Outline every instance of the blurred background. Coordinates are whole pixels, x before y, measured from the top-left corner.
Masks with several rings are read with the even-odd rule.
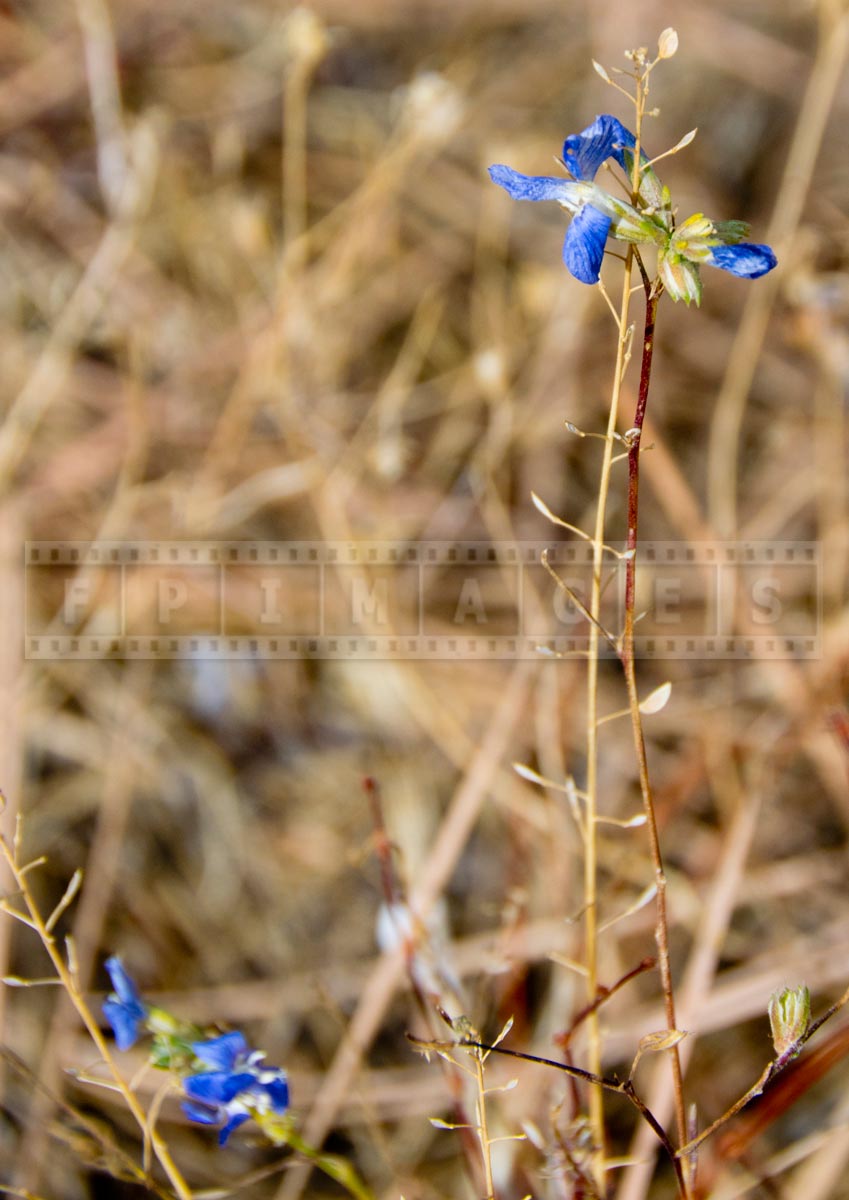
[[[649,751],[669,872],[674,957],[692,1097],[704,1126],[753,1082],[771,1054],[765,1011],[773,987],[806,981],[820,1010],[847,985],[847,508],[845,397],[849,361],[847,16],[839,3],[759,0],[672,5],[639,0],[316,0],[313,4],[10,0],[0,5],[0,332],[4,418],[0,434],[0,759],[7,834],[21,811],[25,854],[48,858],[33,884],[47,911],[82,866],[84,891],[59,928],[74,934],[84,984],[104,990],[103,955],[118,951],[146,994],[197,1020],[242,1029],[290,1072],[293,1106],[309,1137],[349,1157],[378,1196],[420,1198],[480,1195],[460,1135],[431,1127],[429,1116],[456,1119],[457,1077],[413,1053],[403,1034],[428,1031],[404,972],[381,960],[374,929],[386,892],[377,849],[391,840],[394,884],[432,910],[443,946],[429,968],[487,1038],[513,1015],[512,1047],[551,1056],[585,999],[579,974],[583,859],[566,796],[516,776],[515,760],[554,780],[583,779],[584,665],[581,658],[225,655],[49,652],[69,587],[78,587],[72,634],[109,637],[115,626],[114,573],[25,557],[25,542],[251,544],[576,542],[532,507],[531,490],[567,522],[591,527],[602,444],[567,431],[604,429],[616,334],[601,294],[572,280],[559,261],[566,218],[556,205],[515,205],[486,179],[491,162],[551,175],[564,138],[608,110],[629,124],[627,103],[594,73],[676,24],[681,50],[655,73],[645,145],[656,156],[698,126],[694,144],[658,167],[682,214],[744,219],[779,252],[780,269],[754,284],[707,269],[702,310],[661,304],[643,472],[641,536],[676,543],[676,563],[734,539],[784,555],[776,645],[764,647],[751,588],[726,615],[735,653],[653,653],[638,666],[643,694],[671,679],[671,701],[648,721]],[[46,988],[2,993],[2,1181],[45,1197],[120,1196],[134,1191],[75,1113],[94,1115],[138,1156],[136,1132],[110,1094],[66,1073],[98,1069],[71,1009]],[[702,1151],[704,1194],[849,1196],[846,1075],[839,1035],[824,1079],[802,1075],[794,1108],[779,1094],[771,1125]],[[521,1081],[491,1105],[499,1134],[537,1128],[532,1142],[505,1142],[497,1157],[497,1197],[578,1195],[569,1173],[585,1151],[576,1097],[553,1070],[493,1063],[492,1081]],[[325,1177],[289,1170],[247,1130],[222,1152],[207,1131],[187,1128],[170,1098],[160,1121],[191,1184],[259,1197],[340,1194]],[[601,979],[609,986],[653,952],[652,909],[638,903],[652,877],[643,831],[609,827],[601,840],[602,913]],[[603,1010],[608,1070],[626,1071],[641,1034],[664,1027],[652,972],[625,986]],[[624,1107],[609,1105],[612,1152],[643,1160],[611,1177],[623,1198],[671,1195],[670,1177]],[[640,805],[628,722],[603,726],[600,793],[604,814],[627,819]],[[0,924],[3,972],[43,978],[47,959],[31,933]],[[241,637],[261,632],[249,581],[234,573],[217,617]],[[286,592],[280,632],[309,632],[318,579],[307,565]],[[210,634],[210,590],[181,567],[183,633]],[[684,632],[709,633],[708,576],[694,584]],[[625,704],[619,668],[607,661],[601,671],[603,713]],[[614,474],[608,537],[624,539],[625,474]],[[451,632],[451,609],[438,574],[430,597],[436,632]],[[666,1084],[645,1065],[638,1082],[664,1114]],[[142,587],[129,614],[149,633],[153,601]],[[540,570],[532,584],[545,607],[555,586]],[[622,431],[632,422],[634,369],[626,383]],[[406,592],[393,615],[402,630],[415,603]],[[149,1102],[162,1081],[148,1073],[138,1085]]]

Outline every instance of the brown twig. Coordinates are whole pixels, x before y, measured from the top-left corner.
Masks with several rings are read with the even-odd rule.
[[[646,296],[646,305],[639,389],[633,425],[625,436],[628,446],[628,524],[626,548],[631,554],[626,558],[625,617],[620,656],[625,676],[642,800],[645,813],[656,886],[656,914],[655,937],[667,1028],[676,1029],[675,1003],[670,963],[665,875],[650,777],[636,680],[634,646],[634,629],[636,610],[636,554],[638,537],[640,444],[648,401],[654,345],[656,316],[662,288],[652,284],[638,259]],[[683,1075],[678,1048],[674,1045],[671,1050],[676,1119],[680,1145],[688,1139],[683,1088]]]
[[[599,1089],[626,1097],[651,1127],[665,1151],[673,1167],[681,1196],[688,1195],[680,1158],[680,1151],[676,1153],[665,1131],[636,1092],[631,1080],[621,1081],[601,1075],[591,1071],[544,1057],[513,1050],[475,1040],[443,1043],[427,1043],[408,1034],[408,1039],[422,1050],[448,1050],[459,1047],[466,1047],[508,1056],[521,1060],[551,1067],[592,1085]]]
[[[563,1033],[555,1035],[554,1041],[565,1051],[568,1047],[577,1028],[593,1013],[597,1012],[600,1007],[625,985],[640,975],[653,968],[657,964],[654,958],[646,957],[638,965],[627,972],[609,987],[599,984],[596,998],[577,1013],[572,1020],[568,1029]]]

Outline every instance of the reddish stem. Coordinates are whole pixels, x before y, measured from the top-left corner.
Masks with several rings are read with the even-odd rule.
[[[676,1029],[675,1006],[669,954],[666,882],[648,766],[636,681],[634,654],[634,631],[636,596],[636,555],[638,532],[640,446],[649,393],[654,344],[656,315],[661,289],[652,285],[640,264],[646,296],[646,308],[638,399],[632,428],[626,434],[629,475],[627,549],[631,554],[626,563],[625,617],[621,656],[626,682],[641,789],[657,889],[655,938],[658,951],[658,964],[668,1029]],[[688,1140],[683,1089],[683,1074],[677,1045],[670,1049],[672,1066],[676,1121],[680,1146]]]

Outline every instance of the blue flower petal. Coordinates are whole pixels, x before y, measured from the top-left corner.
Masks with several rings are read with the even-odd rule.
[[[232,1115],[228,1121],[220,1131],[218,1139],[219,1145],[223,1146],[226,1142],[233,1131],[248,1120],[250,1119],[248,1113],[239,1112]]]
[[[597,117],[593,123],[580,133],[566,138],[563,148],[563,159],[570,172],[579,180],[592,181],[603,162],[612,157],[624,168],[622,146],[634,147],[636,138],[615,118],[607,113]]]
[[[734,245],[724,245],[712,248],[708,264],[721,269],[740,277],[749,278],[757,278],[771,271],[777,264],[777,258],[770,247],[762,244],[741,243]]]
[[[125,969],[119,957],[111,956],[104,964],[109,976],[114,991],[120,1001],[127,1005],[141,1005],[141,999],[140,994],[134,982]]]
[[[513,199],[537,201],[554,199],[563,201],[574,206],[579,203],[577,185],[573,182],[562,178],[524,175],[505,165],[497,164],[488,168],[490,178],[498,185],[505,189]]]
[[[237,1030],[217,1037],[191,1043],[191,1048],[196,1057],[202,1062],[214,1070],[232,1071],[238,1059],[247,1055],[248,1051],[248,1044],[243,1034]]]
[[[289,1089],[285,1076],[281,1070],[278,1077],[261,1085],[270,1099],[273,1111],[280,1113],[285,1112],[289,1106]]]
[[[145,1014],[143,1010],[139,1013],[117,1000],[106,1000],[101,1008],[114,1033],[116,1045],[120,1051],[125,1051],[132,1047],[138,1039],[140,1023]]]
[[[590,285],[598,282],[606,242],[611,223],[609,218],[588,204],[573,219],[566,233],[563,246],[563,260],[571,274],[580,281]]]
[[[208,1125],[216,1125],[220,1124],[221,1116],[218,1108],[187,1100],[181,1102],[181,1108],[190,1121]]]
[[[201,1101],[208,1104],[227,1104],[238,1094],[254,1085],[256,1080],[252,1073],[242,1072],[209,1072],[190,1075],[183,1080],[183,1089],[190,1099]]]
[[[124,968],[119,958],[113,955],[104,963],[115,991],[103,1003],[102,1011],[113,1030],[118,1049],[122,1051],[129,1049],[137,1040],[140,1034],[140,1027],[147,1015],[147,1009],[134,982]]]

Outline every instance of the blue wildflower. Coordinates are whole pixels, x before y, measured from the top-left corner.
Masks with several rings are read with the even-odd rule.
[[[699,266],[702,262],[745,278],[757,278],[774,268],[777,259],[769,246],[742,242],[749,229],[743,222],[712,222],[697,213],[676,230],[670,195],[641,154],[638,207],[616,198],[595,184],[595,176],[605,161],[613,159],[625,172],[629,180],[633,177],[635,138],[614,116],[601,115],[581,133],[565,138],[562,161],[572,179],[524,175],[500,164],[489,168],[490,178],[516,200],[555,200],[574,215],[563,242],[563,261],[577,280],[590,284],[598,282],[607,237],[633,243],[654,245],[658,252],[658,268],[663,284],[674,300],[701,302]]]
[[[269,1114],[283,1114],[289,1106],[289,1091],[285,1072],[279,1068],[262,1065],[263,1053],[251,1050],[241,1032],[233,1032],[211,1039],[192,1043],[191,1048],[198,1061],[211,1070],[189,1074],[182,1083],[187,1098],[181,1106],[190,1120],[203,1124],[220,1126],[219,1144],[223,1145],[234,1130],[252,1117],[262,1123],[263,1117]]]
[[[140,1035],[140,1027],[147,1017],[148,1011],[133,980],[128,974],[118,956],[112,956],[104,963],[114,990],[108,997],[102,1007],[103,1013],[113,1030],[118,1049],[123,1051],[132,1047]]]
[[[489,167],[490,178],[514,199],[535,201],[553,199],[575,215],[566,233],[563,246],[563,260],[568,269],[579,281],[590,284],[598,282],[606,240],[614,223],[620,236],[627,230],[618,228],[623,223],[641,235],[636,240],[659,241],[654,225],[625,202],[616,200],[594,184],[595,175],[605,161],[612,158],[627,170],[631,156],[625,154],[635,146],[635,137],[614,117],[606,114],[597,117],[593,123],[580,133],[566,138],[563,148],[563,163],[573,178],[526,176],[502,164]]]

